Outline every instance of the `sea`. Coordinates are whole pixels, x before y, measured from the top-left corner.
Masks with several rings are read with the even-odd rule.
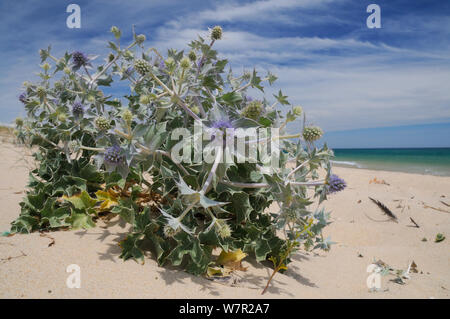
[[[375,148],[369,149],[333,149],[335,156],[332,160],[334,166],[339,166],[377,170],[394,171],[410,173],[443,176],[450,176],[450,148]]]

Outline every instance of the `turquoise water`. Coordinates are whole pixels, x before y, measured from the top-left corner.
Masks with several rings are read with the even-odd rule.
[[[335,157],[333,160],[334,165],[339,166],[362,168],[378,170],[383,170],[404,172],[422,174],[445,176],[450,176],[450,148],[399,148],[395,149],[391,148],[382,149],[381,147],[376,149],[334,149]]]

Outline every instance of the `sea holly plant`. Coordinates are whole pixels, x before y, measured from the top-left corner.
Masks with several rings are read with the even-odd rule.
[[[317,147],[315,143],[324,134],[320,128],[306,125],[302,107],[292,105],[280,89],[271,97],[265,97],[264,84],[274,85],[277,77],[269,72],[264,77],[255,70],[237,76],[212,46],[222,38],[222,29],[218,26],[210,30],[209,38],[200,37],[190,43],[187,51],[170,50],[164,55],[155,48],[144,48],[145,36],[133,34],[133,41],[124,48],[121,44],[121,31],[116,27],[110,28],[115,39],[107,44],[111,51],[104,62],[97,62],[98,57],[77,51],[56,58],[49,47],[40,51],[41,63],[40,82],[24,84],[24,91],[19,98],[27,112],[27,117],[16,121],[17,138],[33,150],[37,168],[30,172],[29,190],[21,203],[21,215],[12,223],[11,234],[95,227],[96,221],[116,215],[132,225],[130,233],[120,244],[123,258],[144,262],[144,250],[150,250],[160,265],[170,264],[182,267],[192,274],[214,276],[228,274],[222,259],[242,270],[239,260],[250,254],[259,262],[270,260],[274,265],[274,273],[286,269],[292,254],[299,249],[329,249],[332,242],[322,237],[322,230],[329,222],[329,213],[312,203],[322,203],[330,193],[341,191],[346,185],[344,181],[331,173],[330,157],[334,154],[327,146]],[[119,82],[129,83],[130,90],[124,97],[108,93]],[[294,134],[286,133],[286,124],[303,116],[303,127]],[[259,99],[250,95],[250,90],[264,97]],[[221,251],[221,258],[216,259],[217,251]]]

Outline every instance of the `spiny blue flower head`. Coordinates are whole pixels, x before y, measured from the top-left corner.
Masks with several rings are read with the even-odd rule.
[[[110,147],[105,151],[104,156],[104,162],[111,165],[118,165],[124,162],[124,156],[123,156],[121,147],[117,145],[113,145],[115,146]]]
[[[89,58],[83,53],[79,51],[75,51],[72,53],[73,69],[77,70],[83,66],[88,65],[89,61]]]
[[[347,186],[346,182],[342,179],[337,176],[338,175],[332,174],[329,178],[328,185],[329,185],[328,189],[328,193],[335,193],[344,190]]]
[[[76,117],[82,117],[84,113],[84,106],[80,103],[82,102],[76,101],[72,106],[72,114]]]
[[[19,97],[19,101],[23,103],[24,104],[28,103],[27,102],[27,94],[24,92],[20,94]]]

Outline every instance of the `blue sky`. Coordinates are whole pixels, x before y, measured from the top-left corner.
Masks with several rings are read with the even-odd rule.
[[[131,24],[136,24],[136,31],[147,35],[148,47],[185,49],[188,42],[199,34],[204,35],[208,26],[221,25],[224,29],[224,39],[216,44],[222,56],[228,58],[234,71],[256,67],[261,71],[270,70],[280,77],[274,88],[266,91],[267,98],[280,87],[293,104],[302,105],[307,114],[308,123],[323,126],[329,137],[340,136],[332,143],[339,147],[364,147],[366,142],[362,137],[350,146],[342,142],[346,134],[331,132],[367,128],[402,126],[410,126],[417,136],[428,136],[419,124],[450,123],[450,1],[362,0],[316,0],[202,1],[195,0],[135,1],[102,0],[90,1],[63,1],[1,0],[0,5],[0,98],[0,122],[10,122],[16,117],[25,114],[17,98],[24,80],[35,80],[39,62],[38,50],[51,44],[55,56],[61,55],[66,51],[80,50],[90,54],[107,55],[106,41],[113,38],[108,31],[112,25],[120,26],[124,35],[124,42],[131,38]],[[81,6],[81,29],[67,29],[66,24],[66,8],[71,2]],[[381,29],[368,29],[366,25],[366,6],[376,2],[381,8]],[[378,142],[386,141],[381,129],[369,131]],[[442,146],[450,146],[448,130],[440,137]],[[408,135],[397,135],[400,144],[412,144]],[[300,126],[294,122],[289,128],[293,132]],[[420,141],[425,144],[433,142],[430,138]],[[355,131],[349,131],[346,136],[353,136]]]

